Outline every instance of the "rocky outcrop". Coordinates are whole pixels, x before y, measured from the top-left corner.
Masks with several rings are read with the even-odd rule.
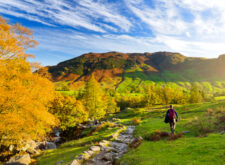
[[[57,147],[55,143],[53,142],[38,142],[37,145],[36,149],[46,150],[51,149],[56,149]]]
[[[24,154],[26,155],[20,155],[9,158],[11,159],[6,163],[3,165],[27,165],[31,162],[30,155],[28,154]]]

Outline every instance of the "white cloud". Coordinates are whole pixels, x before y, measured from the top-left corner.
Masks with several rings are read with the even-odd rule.
[[[220,0],[157,0],[153,0],[153,7],[151,7],[143,0],[136,1],[133,0],[129,1],[125,1],[128,7],[139,19],[150,27],[156,37],[155,36],[155,41],[163,45],[170,50],[183,53],[190,56],[195,56],[216,57],[220,54],[225,52],[225,12],[225,8],[224,1]],[[184,11],[188,12],[194,18],[187,20],[187,14],[181,13]]]
[[[88,13],[88,15],[96,18],[97,19],[101,18],[102,19],[106,22],[114,24],[127,32],[128,32],[132,25],[128,19],[124,16],[120,14],[119,13],[118,8],[119,10],[119,6],[110,4],[105,1],[94,2],[91,0],[79,0],[78,3],[83,7],[85,7],[81,9],[85,12],[83,13]]]
[[[97,34],[88,34],[85,32],[68,31],[69,28],[64,28],[59,31],[52,29],[34,29],[36,33],[36,38],[40,44],[37,50],[45,51],[50,50],[56,52],[62,52],[72,55],[64,58],[70,58],[76,55],[90,51],[100,52],[109,51],[134,52],[143,52],[166,51],[180,52],[189,56],[195,56],[216,57],[220,54],[225,53],[225,6],[223,0],[152,0],[150,5],[150,1],[144,0],[119,0],[115,2],[100,0],[76,0],[70,1],[48,0],[44,0],[44,3],[36,0],[8,0],[6,1],[0,0],[0,13],[2,13],[35,21],[51,26],[65,25],[65,27],[72,27],[81,29],[85,31],[83,28],[101,33]],[[142,31],[148,29],[152,32]],[[139,33],[143,36],[138,36]]]
[[[78,28],[80,27],[99,32],[107,32],[101,27],[105,27],[109,30],[116,31],[115,25],[119,30],[128,31],[132,25],[128,19],[124,16],[120,14],[115,5],[107,3],[102,3],[103,1],[82,0],[75,1],[78,5],[68,1],[46,0],[43,2],[32,0],[25,0],[27,1],[19,0],[16,1],[12,0],[8,0],[6,1],[0,1],[0,13],[11,15],[43,23],[48,25],[57,23],[55,24],[65,25],[73,27]],[[98,21],[98,19],[102,19],[106,23]],[[114,26],[107,25],[108,22],[114,25]]]
[[[175,37],[172,37],[160,35],[155,39],[155,42],[158,42],[158,44],[162,44],[164,45],[174,52],[179,52],[185,54],[183,55],[187,55],[195,57],[202,57],[217,58],[219,55],[224,54],[225,50],[225,43],[221,42],[194,41],[186,40]]]
[[[153,8],[149,7],[145,2],[144,0],[143,1],[139,0],[138,2],[136,1],[126,1],[126,3],[129,9],[138,17],[145,23],[149,26],[154,33],[168,34],[172,34],[175,35],[183,33],[187,28],[187,23],[183,21],[179,14],[177,9],[173,6],[175,5],[169,1],[162,3],[158,1],[155,1],[155,7]]]
[[[48,51],[57,52],[61,52],[67,54],[64,59],[72,58],[81,54],[89,52],[105,52],[109,51],[130,52],[153,52],[158,50],[162,50],[164,46],[156,42],[153,38],[149,37],[134,37],[127,35],[116,35],[112,34],[108,35],[102,35],[102,36],[91,34],[84,34],[71,31],[60,31],[52,29],[45,30],[43,29],[34,29],[36,32],[35,39],[41,44],[35,49],[43,52]],[[67,55],[70,54],[70,56]]]

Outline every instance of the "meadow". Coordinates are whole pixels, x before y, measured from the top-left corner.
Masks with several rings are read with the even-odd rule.
[[[158,132],[170,132],[169,124],[164,123],[164,117],[168,107],[166,106],[159,105],[149,108],[128,108],[112,116],[108,117],[108,121],[114,118],[115,122],[125,125],[136,125],[134,133],[135,137],[143,136],[142,144],[137,148],[130,148],[129,152],[124,155],[120,161],[120,165],[149,165],[158,165],[171,164],[175,165],[182,164],[210,164],[222,165],[225,161],[225,152],[224,148],[225,144],[225,134],[220,134],[221,128],[217,127],[213,124],[207,124],[210,122],[216,122],[216,114],[224,113],[225,101],[214,101],[216,102],[211,102],[195,104],[179,105],[175,105],[175,109],[179,115],[179,120],[176,129],[176,134],[185,131],[189,133],[182,134],[181,138],[169,140],[168,137],[151,141],[151,136]],[[55,150],[48,150],[43,152],[40,156],[36,158],[37,160],[36,164],[41,165],[48,163],[49,165],[53,165],[60,161],[65,165],[72,161],[77,156],[97,142],[110,136],[117,128],[105,127],[91,135],[86,136],[77,140],[68,141]],[[214,114],[211,120],[205,120],[205,118],[209,116],[210,113]],[[225,120],[222,123],[223,129],[225,125]],[[90,129],[86,129],[85,132],[90,132]]]
[[[205,120],[204,115],[209,113],[212,109],[215,113],[219,111],[224,111],[225,102],[216,102],[212,103],[196,104],[178,106],[175,107],[179,115],[179,120],[177,124],[176,132],[177,134],[180,132],[187,131],[189,133],[183,134],[181,138],[174,140],[169,140],[165,138],[155,141],[150,141],[149,138],[156,132],[169,132],[169,124],[163,123],[165,112],[168,109],[164,107],[146,110],[146,109],[138,110],[142,113],[137,114],[132,109],[127,113],[121,114],[122,118],[123,118],[125,123],[130,124],[132,123],[132,118],[137,117],[142,118],[141,122],[137,126],[135,130],[135,137],[141,136],[145,139],[140,146],[136,149],[132,149],[126,154],[122,157],[121,164],[137,165],[135,164],[145,165],[158,164],[156,165],[171,164],[175,165],[182,164],[224,164],[225,160],[225,152],[224,148],[225,142],[225,134],[220,134],[221,130],[218,130],[218,127],[213,124],[209,125],[210,120]],[[193,120],[198,121],[198,126],[194,124]],[[203,131],[204,127],[210,130]],[[225,123],[223,120],[223,129],[225,125]],[[203,127],[198,127],[200,124]],[[212,118],[213,122],[216,121]],[[130,121],[128,120],[130,117]]]

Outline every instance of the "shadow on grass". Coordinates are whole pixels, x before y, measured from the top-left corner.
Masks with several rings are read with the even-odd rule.
[[[87,147],[83,147],[69,148],[62,148],[55,150],[51,150],[43,152],[43,154],[38,157],[37,158],[37,164],[40,165],[54,165],[58,162],[61,161],[62,163],[62,165],[67,164],[74,159],[76,154],[80,153],[86,150],[90,146],[85,146]]]

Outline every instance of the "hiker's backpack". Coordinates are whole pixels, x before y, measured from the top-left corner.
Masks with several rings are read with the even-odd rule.
[[[174,119],[175,117],[175,110],[173,109],[169,109],[169,114],[168,115],[169,119]]]

